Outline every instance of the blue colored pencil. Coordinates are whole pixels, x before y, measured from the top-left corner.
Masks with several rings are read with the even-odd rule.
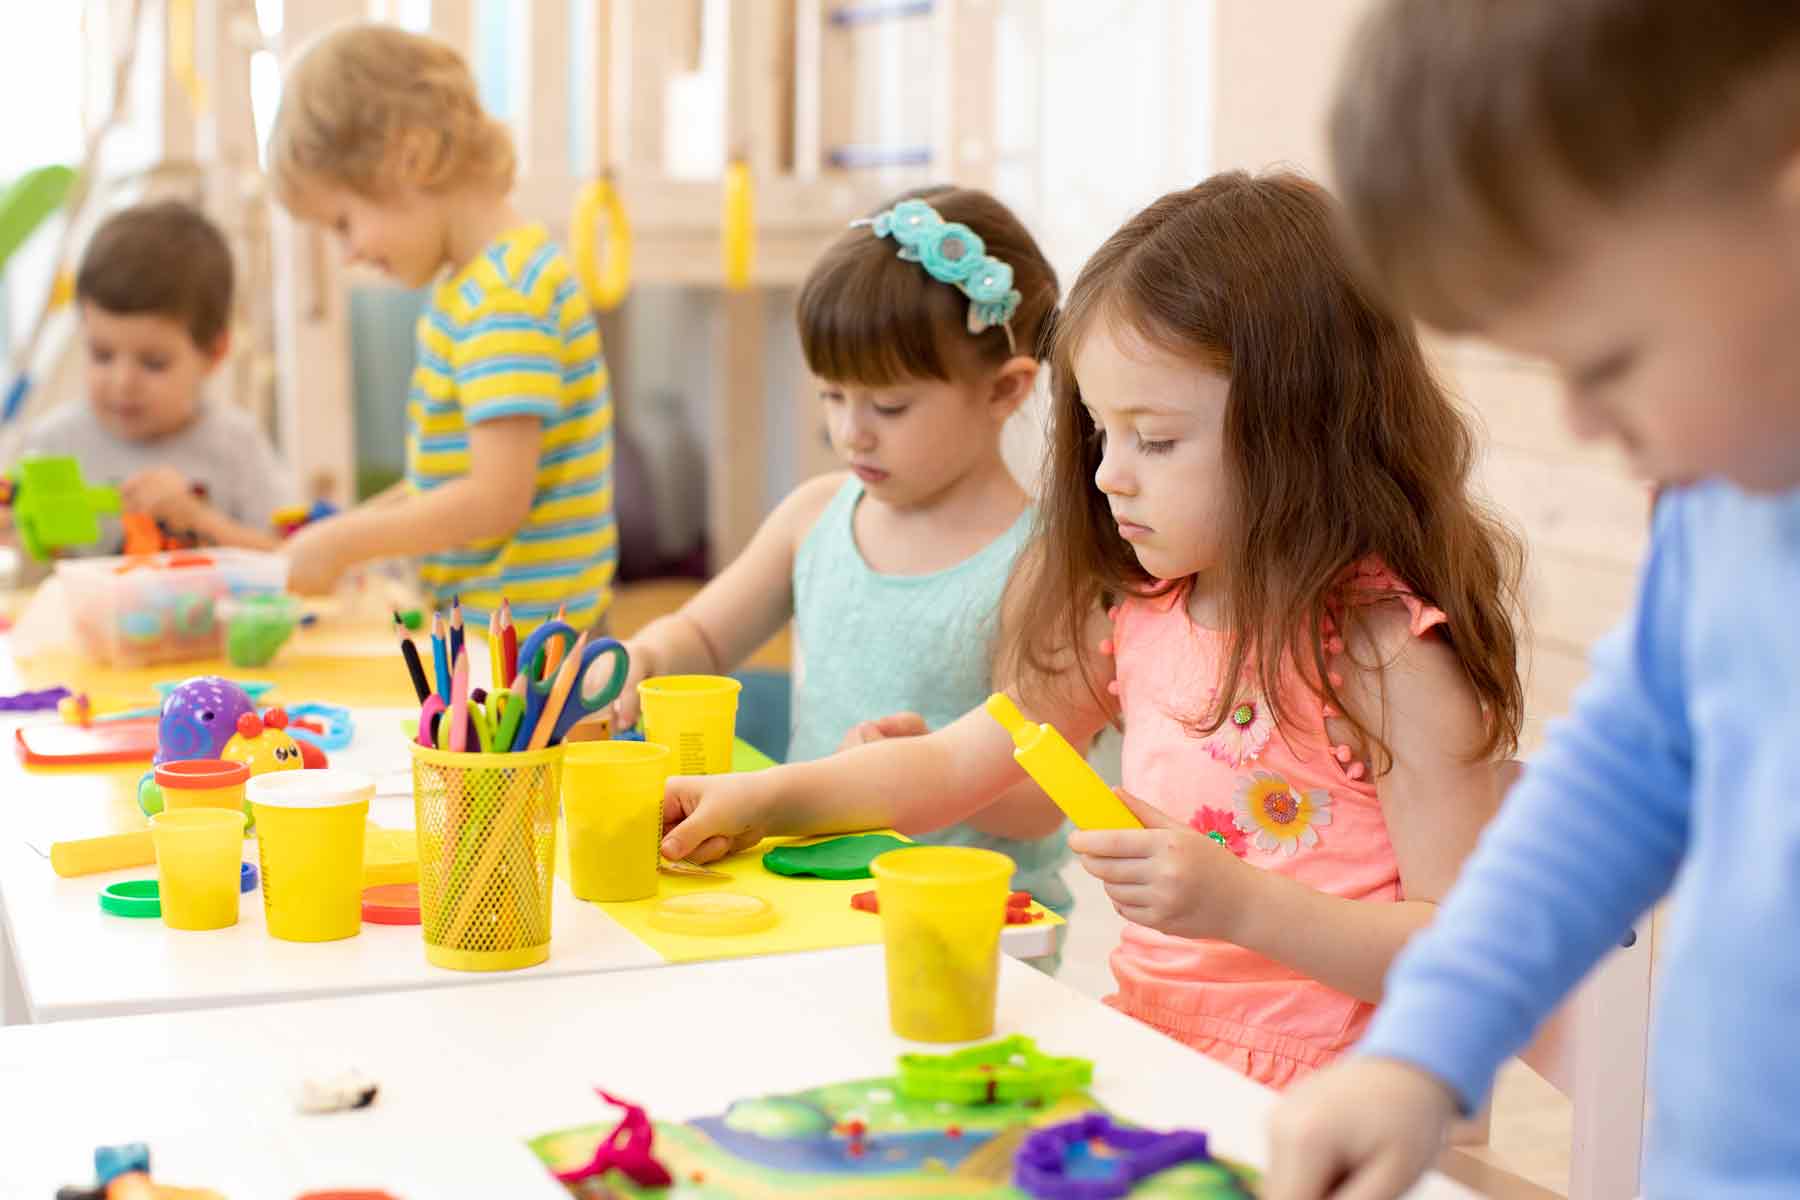
[[[431,634],[434,660],[434,669],[438,693],[447,703],[450,695],[450,671],[442,615],[434,614]]]

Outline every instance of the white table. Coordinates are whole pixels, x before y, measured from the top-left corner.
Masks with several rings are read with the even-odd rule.
[[[361,935],[337,942],[302,945],[268,937],[259,893],[245,894],[235,928],[200,933],[169,930],[159,922],[113,918],[98,909],[96,895],[110,881],[154,876],[154,867],[67,879],[58,878],[40,851],[53,839],[107,828],[105,808],[118,802],[109,783],[85,793],[81,776],[32,774],[15,769],[0,778],[0,932],[6,936],[0,967],[7,991],[3,1020],[45,1022],[458,985],[498,978],[443,969],[426,963],[419,928],[364,924]],[[552,951],[547,963],[513,975],[582,975],[664,965],[661,957],[594,904],[580,902],[559,879],[553,901]],[[370,817],[386,827],[411,828],[413,821],[407,754],[400,737],[380,735],[398,728],[400,710],[358,710],[358,742],[331,757],[334,764],[370,772],[381,783]],[[1047,925],[1007,926],[1002,943],[1010,954],[1029,957],[1050,952],[1054,935]]]
[[[646,1106],[653,1117],[672,1121],[721,1112],[734,1099],[891,1072],[897,1054],[917,1049],[887,1031],[882,953],[873,947],[617,973],[603,978],[523,979],[496,985],[0,1030],[0,1196],[49,1196],[58,1185],[88,1178],[94,1145],[137,1140],[150,1143],[156,1175],[166,1183],[213,1187],[238,1200],[287,1200],[307,1187],[382,1187],[409,1200],[566,1198],[523,1145],[526,1137],[613,1117],[589,1089],[596,1084]],[[1121,1116],[1150,1125],[1205,1128],[1221,1154],[1260,1164],[1272,1092],[1019,964],[1003,959],[997,1036],[1025,1032],[1047,1050],[1095,1060],[1094,1096]],[[320,1116],[296,1115],[286,1089],[299,1077],[352,1064],[381,1083],[380,1098],[369,1110]],[[1438,1176],[1412,1193],[1420,1200],[1451,1200],[1475,1194]]]

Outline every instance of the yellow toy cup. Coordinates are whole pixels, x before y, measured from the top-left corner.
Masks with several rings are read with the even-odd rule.
[[[560,745],[537,751],[498,754],[454,753],[412,744],[421,928],[428,960],[437,966],[470,971],[510,970],[542,963],[549,956],[556,830],[564,748]]]
[[[684,775],[721,774],[731,771],[740,681],[721,676],[689,675],[650,678],[638,684],[645,741],[669,747],[674,756],[672,773]]]
[[[664,789],[673,757],[667,746],[646,742],[594,741],[564,746],[562,804],[567,831],[571,888],[578,899],[600,901],[627,901],[648,898],[657,894]]]
[[[235,810],[249,814],[245,804],[246,785],[251,773],[245,763],[214,759],[170,760],[154,767],[153,776],[162,793],[164,810],[169,811],[209,807]]]
[[[870,868],[875,880],[885,945],[891,1028],[899,1037],[922,1042],[962,1042],[988,1037],[994,1031],[999,942],[1014,863],[1004,855],[990,850],[945,846],[919,846],[890,851],[875,858]]]
[[[242,811],[208,807],[162,812],[151,818],[151,833],[157,860],[162,920],[170,929],[209,930],[225,928],[237,924],[244,828],[247,819]]]
[[[317,769],[271,772],[256,776],[247,787],[258,831],[263,903],[269,933],[278,939],[301,942],[331,941],[355,936],[360,932],[365,826],[375,786],[370,776],[350,770]]]

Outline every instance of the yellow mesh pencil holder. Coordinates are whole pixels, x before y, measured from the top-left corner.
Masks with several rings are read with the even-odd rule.
[[[419,864],[418,874],[421,926],[428,961],[440,967],[472,971],[512,970],[539,964],[548,958],[562,749],[558,746],[532,752],[488,754],[446,752],[412,743],[413,781]]]

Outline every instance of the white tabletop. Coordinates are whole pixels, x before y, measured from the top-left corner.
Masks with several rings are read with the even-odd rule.
[[[49,1196],[57,1186],[90,1177],[93,1146],[136,1139],[149,1143],[159,1182],[214,1188],[238,1200],[286,1200],[307,1187],[380,1187],[409,1200],[465,1197],[567,1200],[524,1144],[530,1136],[615,1117],[589,1090],[597,1085],[646,1106],[656,1119],[679,1120],[721,1112],[735,1099],[892,1072],[896,1055],[918,1049],[887,1031],[882,953],[872,947],[619,973],[605,978],[518,979],[497,985],[317,1000],[281,1005],[0,1030],[0,1196]],[[1220,1154],[1260,1164],[1272,1092],[1015,962],[1003,961],[996,1036],[1028,1033],[1048,1052],[1094,1059],[1093,1095],[1120,1116],[1155,1127],[1203,1127]],[[375,1078],[382,1090],[373,1108],[327,1116],[298,1115],[289,1092],[299,1078],[349,1066]],[[1421,1200],[1451,1200],[1475,1193],[1436,1177],[1412,1193]]]
[[[4,1020],[44,1022],[466,984],[494,978],[439,968],[426,962],[419,928],[364,924],[361,935],[338,942],[299,944],[268,937],[259,892],[243,895],[237,926],[221,931],[186,932],[167,929],[160,922],[112,917],[98,909],[97,894],[114,880],[154,876],[154,867],[67,879],[57,878],[44,854],[50,841],[105,829],[105,806],[118,803],[108,785],[85,796],[76,776],[41,777],[15,768],[4,776],[5,803],[0,804],[0,913],[11,954],[0,952],[0,971],[17,1000],[5,1005]],[[580,902],[559,879],[552,905],[552,947],[548,962],[512,975],[579,975],[662,965],[662,957],[593,904]],[[398,730],[400,710],[358,710],[358,740],[332,757],[333,764],[369,772],[379,783],[370,818],[389,828],[414,826],[407,752],[401,738],[372,732]],[[1048,952],[1052,932],[1043,924],[1007,927],[1002,942],[1010,953],[1027,957]],[[54,778],[53,794],[33,795],[33,781]],[[246,857],[254,858],[254,842],[246,841]]]

